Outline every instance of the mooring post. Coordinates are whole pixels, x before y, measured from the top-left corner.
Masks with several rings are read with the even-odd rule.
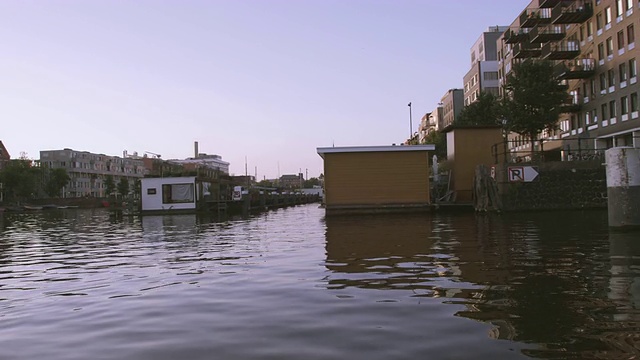
[[[242,208],[242,212],[244,217],[248,216],[248,215],[250,211],[251,203],[251,199],[250,194],[243,194],[242,197],[242,203],[243,201]]]
[[[608,205],[608,216],[609,226],[613,228],[640,228],[640,149],[629,147],[618,147],[605,150]]]

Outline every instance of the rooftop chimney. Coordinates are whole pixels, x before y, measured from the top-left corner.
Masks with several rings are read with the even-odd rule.
[[[195,156],[193,157],[198,158],[199,153],[198,150],[198,143],[196,140],[194,143],[194,148]]]

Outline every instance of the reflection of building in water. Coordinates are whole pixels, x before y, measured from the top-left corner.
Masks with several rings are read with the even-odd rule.
[[[612,232],[610,235],[611,277],[609,280],[609,290],[608,297],[616,303],[619,309],[624,309],[629,311],[627,313],[617,314],[615,320],[621,321],[633,319],[637,321],[640,317],[638,313],[640,307],[640,233],[636,232],[632,233],[618,233]]]
[[[333,272],[329,276],[329,286],[334,289],[352,287],[383,290],[410,290],[413,297],[469,298],[478,292],[478,286],[462,281],[459,264],[455,254],[451,253],[446,244],[438,242],[433,230],[433,220],[430,214],[370,214],[372,215],[326,216],[326,267]]]
[[[197,218],[195,214],[172,214],[174,215],[144,216],[142,218],[142,227],[144,232],[149,234],[156,233],[160,233],[168,235],[175,234],[183,234],[185,233],[194,234],[198,233]]]
[[[431,221],[428,215],[364,215],[326,218],[326,250],[327,258],[326,267],[333,272],[329,281],[331,287],[347,287],[351,286],[367,288],[385,289],[414,288],[431,289],[430,279],[438,276],[438,268],[431,263],[433,259],[429,256],[432,242],[429,238],[431,231]]]

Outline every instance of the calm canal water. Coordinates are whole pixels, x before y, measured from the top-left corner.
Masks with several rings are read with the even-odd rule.
[[[472,214],[383,215],[324,218],[324,211],[314,204],[269,212],[251,218],[220,222],[186,215],[118,219],[101,210],[69,210],[0,216],[0,359],[454,359],[506,359],[529,358],[568,359],[628,359],[640,356],[640,233],[618,234],[608,232],[606,211],[480,216]]]

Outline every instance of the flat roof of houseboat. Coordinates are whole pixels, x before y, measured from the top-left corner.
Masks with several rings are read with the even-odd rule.
[[[321,147],[317,148],[317,152],[322,158],[324,154],[335,153],[346,153],[369,152],[396,152],[419,151],[435,151],[435,145],[431,144],[426,144],[424,145],[401,145],[379,146],[360,146],[338,147]]]

